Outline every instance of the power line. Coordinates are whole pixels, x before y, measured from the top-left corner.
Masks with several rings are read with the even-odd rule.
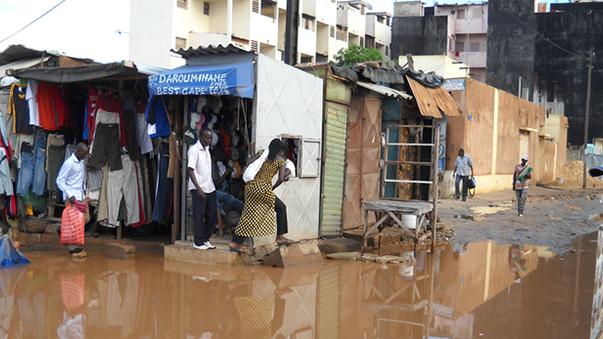
[[[535,29],[534,28],[529,26],[519,18],[516,16],[511,12],[507,12],[509,15],[522,25],[527,28],[531,30],[539,37],[553,46],[570,55],[581,59],[587,60],[589,59],[576,53],[568,50],[567,49],[552,41],[548,38],[541,34]]]
[[[32,21],[13,33],[7,37],[1,40],[0,39],[0,43],[2,43],[24,30],[45,16],[55,9],[67,0],[61,0],[61,1],[45,12],[36,18]]]

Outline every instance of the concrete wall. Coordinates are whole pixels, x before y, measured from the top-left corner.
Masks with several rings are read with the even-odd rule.
[[[553,179],[560,163],[566,155],[560,155],[558,143],[545,140],[539,136],[544,131],[545,119],[544,108],[475,80],[467,78],[465,91],[452,92],[463,112],[461,117],[448,118],[446,158],[446,169],[451,172],[454,168],[457,153],[460,147],[464,148],[467,154],[471,156],[478,183],[477,191],[481,193],[509,189],[511,184],[514,167],[519,161],[520,153],[526,152],[536,172],[534,182]],[[445,175],[445,180],[442,186],[442,191],[445,196],[452,191],[453,181],[451,175]],[[527,150],[521,150],[520,141],[522,132],[528,139]],[[564,131],[559,130],[560,140]]]
[[[131,8],[130,13],[129,55],[130,59],[139,64],[167,67],[172,67],[174,62],[179,62],[170,56],[169,51],[175,44],[172,23],[172,19],[173,12],[176,6],[175,1],[154,1],[132,0],[130,4]]]
[[[551,4],[551,13],[533,13],[533,6],[529,3],[517,0],[500,0],[490,3],[489,9],[488,76],[487,80],[490,85],[518,94],[519,80],[521,76],[529,100],[539,101],[535,94],[546,92],[549,103],[560,103],[564,113],[569,119],[570,129],[568,135],[569,145],[582,145],[584,136],[583,132],[587,77],[586,75],[588,50],[592,47],[596,51],[603,50],[603,3],[593,3]],[[603,137],[603,97],[592,96],[589,138]],[[603,74],[595,68],[592,78],[592,93],[603,92]],[[596,53],[594,65],[603,63],[603,54]],[[542,39],[537,36],[545,36],[547,40]]]
[[[392,49],[391,56],[392,60],[397,60],[399,56],[409,53],[415,55],[446,55],[447,51],[448,16],[428,16],[426,17],[394,17],[392,27]]]
[[[488,32],[487,83],[497,88],[516,94],[518,93],[519,78],[523,77],[527,82],[528,75],[532,73],[534,62],[534,39],[536,35],[537,27],[533,9],[533,3],[523,0],[499,0],[489,3],[488,10]]]
[[[402,17],[423,16],[424,14],[424,9],[422,1],[405,1],[403,2],[394,2],[394,16],[398,17]]]

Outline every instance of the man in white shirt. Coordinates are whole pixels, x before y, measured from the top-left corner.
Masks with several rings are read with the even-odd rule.
[[[465,154],[464,148],[460,148],[457,157],[453,174],[455,177],[455,199],[459,200],[460,196],[460,185],[462,181],[462,200],[466,201],[468,190],[469,179],[473,176],[473,166],[471,158]]]
[[[87,145],[83,143],[79,143],[76,147],[75,153],[65,160],[57,177],[56,182],[58,189],[62,191],[65,201],[74,204],[78,204],[85,203],[85,159],[88,157],[89,149]],[[68,245],[69,252],[76,257],[85,257],[86,254],[81,246],[73,244]]]
[[[210,147],[212,140],[212,132],[209,130],[202,130],[199,135],[199,141],[188,149],[188,171],[189,179],[188,186],[192,196],[194,227],[194,248],[202,250],[214,249],[216,247],[211,244],[209,240],[215,229],[217,218],[217,210],[216,191],[212,176],[212,163],[210,151]]]

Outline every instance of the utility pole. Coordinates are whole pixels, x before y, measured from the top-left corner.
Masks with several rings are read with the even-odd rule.
[[[293,65],[297,64],[298,44],[299,18],[299,7],[300,0],[287,0],[286,25],[285,35],[285,39],[284,62],[289,65]]]
[[[590,108],[591,86],[591,78],[593,66],[593,60],[594,52],[592,46],[589,51],[587,81],[586,105],[585,110],[584,135],[583,168],[583,189],[586,189],[587,183],[587,173],[586,156],[586,152],[588,141],[589,124]]]

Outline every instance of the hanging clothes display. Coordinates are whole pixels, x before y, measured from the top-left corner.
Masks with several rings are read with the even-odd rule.
[[[34,80],[30,80],[27,84],[26,97],[25,97],[27,101],[29,110],[29,124],[33,126],[39,126],[39,113],[37,99],[37,92],[38,82]]]
[[[48,131],[54,131],[59,130],[64,126],[68,118],[68,112],[65,103],[61,94],[61,90],[58,86],[44,82],[40,82],[38,85],[36,94],[38,106],[39,122],[40,127]]]
[[[121,161],[124,167],[119,170],[109,172],[108,177],[108,188],[107,192],[108,212],[108,220],[110,225],[118,225],[118,219],[120,204],[123,197],[127,212],[127,218],[126,220],[128,225],[138,223],[140,219],[139,212],[138,181],[136,177],[136,169],[128,155],[121,155]]]
[[[10,88],[9,107],[8,115],[9,114],[13,115],[13,132],[23,134],[33,134],[33,129],[30,124],[29,107],[26,97],[26,92],[27,88],[15,82]]]

